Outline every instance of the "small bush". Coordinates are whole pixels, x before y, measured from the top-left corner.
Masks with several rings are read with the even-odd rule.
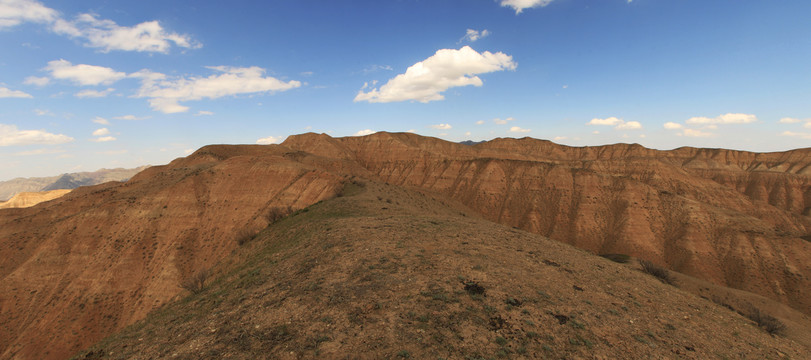
[[[759,309],[751,305],[750,305],[744,315],[755,322],[756,324],[770,334],[780,334],[785,330],[786,326],[779,320],[770,315],[763,312]]]
[[[256,233],[247,228],[244,228],[237,232],[237,233],[235,237],[236,241],[237,242],[239,246],[241,246],[249,242],[255,238],[256,237]]]
[[[180,282],[180,287],[191,292],[191,293],[196,294],[201,292],[204,290],[207,279],[209,275],[209,270],[200,270],[184,280]]]
[[[600,256],[617,263],[628,263],[630,260],[630,256],[626,254],[601,254]]]
[[[640,260],[639,262],[644,272],[649,274],[657,278],[666,284],[675,285],[675,279],[671,275],[668,270],[649,261],[645,260]]]
[[[288,205],[288,207],[270,207],[265,215],[265,218],[269,225],[277,222],[286,217],[292,213],[292,209]]]

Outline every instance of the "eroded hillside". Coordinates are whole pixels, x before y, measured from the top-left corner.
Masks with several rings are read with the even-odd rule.
[[[489,219],[556,239],[596,253],[625,253],[666,265],[672,269],[720,284],[757,293],[788,304],[807,314],[811,313],[811,149],[764,154],[717,149],[682,148],[670,151],[660,151],[629,144],[574,148],[534,139],[498,139],[472,146],[467,146],[405,133],[400,134],[379,133],[365,137],[332,138],[326,135],[308,134],[290,137],[282,145],[323,156],[355,161],[384,181],[433,191],[460,201]]]
[[[745,318],[718,305],[669,286],[641,272],[538,235],[491,223],[446,200],[395,186],[370,182],[350,186],[343,196],[314,205],[268,227],[213,270],[209,283],[200,291],[166,307],[80,354],[79,359],[405,359],[542,359],[641,359],[645,358],[702,359],[725,358],[748,359],[802,358],[808,350],[784,337],[772,337]]]

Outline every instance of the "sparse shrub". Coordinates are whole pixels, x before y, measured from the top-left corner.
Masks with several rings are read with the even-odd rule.
[[[499,336],[495,338],[495,342],[499,345],[503,346],[507,344],[507,340],[503,337]]]
[[[779,320],[770,315],[763,312],[759,309],[751,305],[750,304],[744,315],[755,322],[756,324],[770,334],[780,334],[785,330],[786,326]]]
[[[273,224],[286,217],[292,213],[292,209],[288,205],[288,207],[270,207],[265,215],[265,218],[269,224]]]
[[[252,231],[248,228],[244,228],[237,232],[235,239],[239,246],[241,246],[249,242],[255,238],[256,236],[256,232]]]
[[[204,269],[197,272],[187,278],[180,283],[180,287],[191,292],[191,293],[196,294],[201,292],[204,290],[207,279],[209,275],[209,271]]]
[[[398,357],[406,359],[411,357],[411,356],[409,352],[405,350],[402,350],[397,353],[397,355]]]
[[[639,262],[644,272],[649,274],[657,278],[666,284],[675,285],[675,279],[671,275],[668,270],[649,261],[645,260],[640,260]]]
[[[471,295],[482,295],[482,297],[485,293],[485,288],[480,285],[474,281],[468,281],[464,283],[464,288],[467,293]]]
[[[630,256],[626,254],[601,254],[600,256],[609,260],[619,263],[628,263],[630,260]]]

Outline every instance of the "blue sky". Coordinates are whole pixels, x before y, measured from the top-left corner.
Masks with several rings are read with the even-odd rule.
[[[529,136],[575,146],[633,143],[660,149],[688,146],[774,151],[811,146],[811,2],[804,0],[761,1],[749,0],[561,0],[237,1],[72,1],[0,0],[0,180],[117,167],[164,164],[209,143],[275,143],[289,135],[311,131],[346,137],[378,131],[409,131],[454,141]]]

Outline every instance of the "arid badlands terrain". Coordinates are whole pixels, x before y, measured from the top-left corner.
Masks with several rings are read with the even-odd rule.
[[[811,348],[811,149],[763,154],[717,149],[682,148],[665,152],[628,144],[575,148],[535,139],[497,139],[471,146],[405,133],[379,133],[363,137],[334,138],[318,133],[290,136],[282,145],[211,145],[169,164],[146,169],[128,181],[78,188],[59,198],[27,208],[0,209],[0,358],[16,359],[255,358],[441,358],[452,359],[543,358],[804,359]],[[673,286],[641,271],[637,258],[672,270]],[[753,307],[787,326],[773,335],[750,318]],[[630,262],[619,264],[597,255],[630,254]],[[204,273],[205,287],[179,286]]]

